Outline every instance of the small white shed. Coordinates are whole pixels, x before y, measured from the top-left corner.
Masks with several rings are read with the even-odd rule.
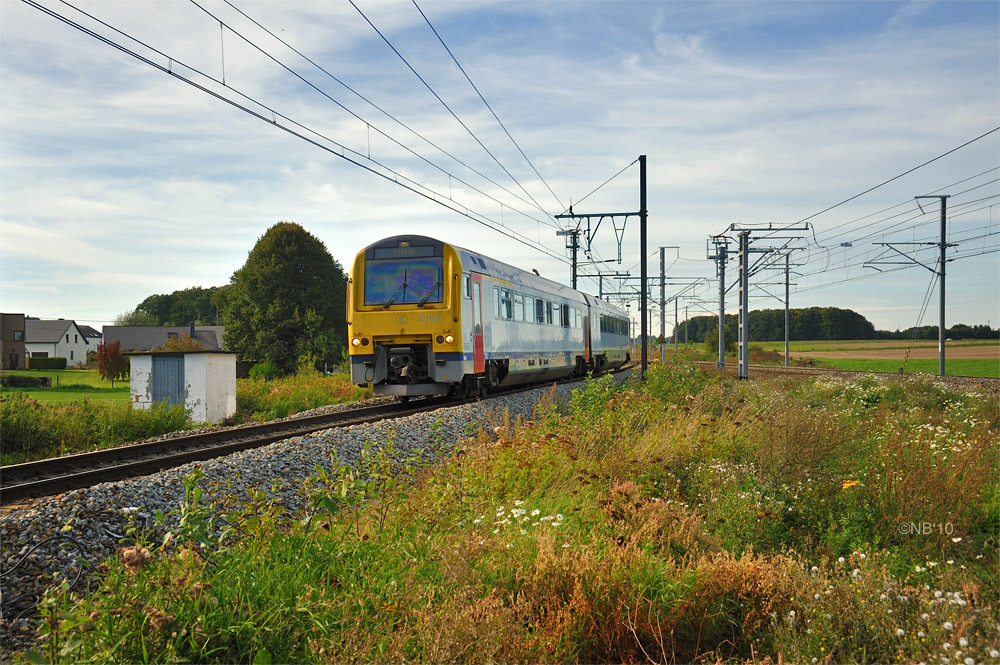
[[[185,352],[153,352],[130,354],[131,402],[134,407],[148,409],[155,403],[164,401],[170,404],[183,404],[191,413],[191,418],[196,422],[217,423],[236,412],[236,353],[217,351],[189,351]]]

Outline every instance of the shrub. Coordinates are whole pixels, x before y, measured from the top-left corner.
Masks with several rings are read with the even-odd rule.
[[[249,379],[268,381],[275,379],[281,376],[281,372],[272,361],[268,360],[253,365],[249,372]]]
[[[64,370],[67,366],[67,360],[63,357],[41,357],[31,356],[28,360],[28,365],[30,369],[39,370]]]

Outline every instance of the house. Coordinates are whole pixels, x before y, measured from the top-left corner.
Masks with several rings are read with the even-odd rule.
[[[115,341],[119,341],[123,352],[143,352],[163,347],[171,337],[179,337],[187,334],[195,341],[202,343],[205,351],[220,351],[223,347],[223,326],[191,326],[103,326],[103,333],[104,343],[110,345]]]
[[[28,357],[62,357],[66,359],[68,368],[78,363],[86,361],[87,339],[78,325],[72,320],[63,319],[51,320],[45,320],[32,317],[25,317],[25,346]]]
[[[25,314],[0,313],[0,369],[7,370],[24,369],[26,356],[25,339]]]
[[[87,352],[97,352],[98,346],[102,343],[103,337],[102,333],[90,326],[82,325],[78,326],[83,333],[87,341]]]

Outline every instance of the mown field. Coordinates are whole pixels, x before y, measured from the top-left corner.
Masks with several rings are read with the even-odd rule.
[[[789,344],[789,352],[792,359],[800,361],[812,361],[816,366],[857,371],[897,373],[902,367],[905,374],[928,374],[937,375],[939,371],[938,344],[934,341],[917,341],[910,345],[906,340],[849,340],[845,341],[796,341]],[[946,374],[951,376],[1000,377],[1000,343],[995,340],[963,340],[946,342],[945,351],[946,360],[945,367]],[[779,353],[783,362],[784,342],[753,342],[751,346],[758,346],[766,352]]]
[[[264,493],[212,505],[193,475],[179,528],[165,544],[142,539],[105,563],[89,592],[77,595],[55,590],[42,602],[45,643],[32,658],[54,662],[507,662],[613,662],[982,663],[1000,659],[1000,589],[997,554],[1000,547],[1000,409],[995,396],[962,392],[922,378],[792,379],[740,382],[692,368],[656,366],[644,384],[596,380],[563,405],[545,400],[528,423],[499,418],[435,468],[417,469],[375,445],[362,469],[328,468],[300,490],[311,500],[308,515],[288,515]],[[213,526],[213,512],[223,513],[224,537]]]

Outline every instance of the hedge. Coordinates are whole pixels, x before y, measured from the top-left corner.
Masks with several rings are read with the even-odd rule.
[[[64,357],[35,357],[33,356],[28,359],[28,367],[33,370],[64,370],[67,366],[67,359]]]

